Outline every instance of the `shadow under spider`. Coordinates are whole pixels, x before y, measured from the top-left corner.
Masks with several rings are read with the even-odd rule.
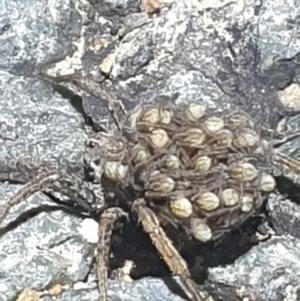
[[[235,260],[243,255],[255,245],[255,242],[251,239],[254,235],[262,221],[262,216],[253,216],[238,228],[234,230],[223,239],[217,245],[213,243],[202,244],[192,240],[186,240],[183,247],[180,252],[184,259],[186,260],[193,278],[198,284],[203,284],[207,278],[207,268],[227,265],[232,264]],[[134,222],[127,222],[124,226],[122,232],[114,232],[112,239],[111,250],[113,257],[109,262],[111,273],[122,266],[126,260],[133,261],[135,265],[132,269],[130,275],[133,279],[140,279],[146,277],[157,277],[166,279],[170,278],[170,273],[169,269],[165,263],[159,256],[154,246],[147,235],[143,230],[141,226],[137,226]],[[176,246],[175,240],[168,231],[170,237]],[[200,258],[202,264],[195,265]]]

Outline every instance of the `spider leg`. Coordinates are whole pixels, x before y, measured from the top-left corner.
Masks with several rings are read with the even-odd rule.
[[[97,269],[98,286],[100,297],[99,295],[99,300],[103,301],[107,301],[107,293],[108,289],[107,285],[108,277],[108,265],[110,246],[111,237],[114,226],[114,223],[118,220],[123,216],[127,217],[128,215],[120,208],[114,207],[106,210],[102,213],[99,223],[98,232],[97,258],[96,271]]]
[[[35,177],[21,188],[18,192],[9,198],[6,204],[3,208],[0,208],[0,223],[3,221],[12,207],[20,203],[38,191],[42,191],[54,195],[58,195],[62,202],[67,203],[70,199],[85,210],[90,211],[96,209],[95,206],[99,207],[104,205],[104,201],[101,188],[96,194],[91,184],[87,183],[76,177],[56,169],[53,169],[43,166]]]
[[[5,208],[1,208],[0,224],[2,223],[5,218],[12,207],[20,203],[35,193],[39,191],[50,181],[57,180],[59,177],[59,175],[55,173],[49,173],[48,175],[44,175],[44,174],[39,176],[34,180],[29,182],[25,185],[15,194],[8,199],[7,204],[3,207]]]
[[[294,139],[299,137],[300,135],[300,131],[295,131],[295,132],[280,134],[282,133],[277,133],[278,139],[274,139],[272,143],[274,148],[278,147]]]
[[[274,151],[272,158],[273,162],[280,167],[286,171],[291,173],[291,175],[286,175],[289,176],[293,176],[293,180],[299,183],[298,175],[300,172],[300,162],[284,154],[277,151]]]
[[[159,222],[154,212],[149,208],[145,206],[145,202],[143,199],[139,199],[134,202],[133,206],[133,210],[137,215],[140,222],[141,222],[145,232],[149,235],[152,241],[173,274],[179,276],[183,284],[187,290],[192,296],[194,301],[214,300],[205,293],[198,290],[196,285],[192,279],[188,269],[187,264],[175,248],[172,243],[163,230],[160,226]]]

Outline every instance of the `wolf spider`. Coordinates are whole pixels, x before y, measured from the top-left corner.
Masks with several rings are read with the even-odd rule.
[[[118,131],[93,133],[86,141],[83,162],[86,169],[86,178],[82,179],[71,174],[65,170],[50,167],[34,160],[22,160],[10,165],[10,170],[16,170],[27,176],[31,180],[8,200],[0,218],[0,223],[4,220],[12,206],[23,201],[36,192],[41,191],[57,196],[67,206],[73,203],[99,221],[97,253],[97,269],[98,285],[101,301],[107,301],[107,285],[108,263],[111,235],[116,221],[123,216],[139,222],[148,235],[172,273],[179,276],[184,286],[194,301],[209,300],[209,296],[199,290],[192,279],[187,265],[163,229],[167,226],[172,227],[187,237],[202,243],[216,240],[242,223],[249,217],[260,210],[267,195],[276,189],[276,183],[272,173],[276,170],[276,166],[297,181],[296,175],[300,170],[300,163],[276,151],[273,138],[269,131],[258,126],[243,112],[215,112],[206,108],[202,102],[187,101],[179,107],[168,101],[158,99],[152,104],[138,106],[128,114],[121,105],[112,104],[112,112],[118,127]]]

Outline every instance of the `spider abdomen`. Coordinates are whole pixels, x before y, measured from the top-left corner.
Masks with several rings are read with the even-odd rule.
[[[104,165],[104,176],[110,180],[119,182],[134,189],[136,185],[143,190],[143,196],[148,206],[152,208],[160,219],[172,224],[182,227],[187,234],[202,242],[213,240],[221,236],[226,232],[236,227],[261,208],[266,195],[275,189],[275,181],[270,172],[271,168],[270,159],[271,152],[267,141],[262,138],[260,130],[247,115],[239,112],[217,112],[207,109],[202,102],[187,102],[180,106],[160,103],[146,106],[138,106],[128,114],[124,127],[124,131],[135,133],[129,137],[123,134],[119,135],[123,138],[122,152],[114,158],[107,156]],[[101,149],[106,149],[104,144]]]

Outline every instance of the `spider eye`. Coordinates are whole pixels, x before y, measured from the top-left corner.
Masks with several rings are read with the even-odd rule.
[[[97,159],[93,161],[94,164],[98,166],[99,166],[101,161],[99,160],[101,159]]]
[[[91,141],[87,141],[86,144],[87,147],[94,148],[95,146],[95,142]]]
[[[92,116],[86,116],[85,121],[87,125],[93,127],[94,123],[92,118],[90,117]]]

